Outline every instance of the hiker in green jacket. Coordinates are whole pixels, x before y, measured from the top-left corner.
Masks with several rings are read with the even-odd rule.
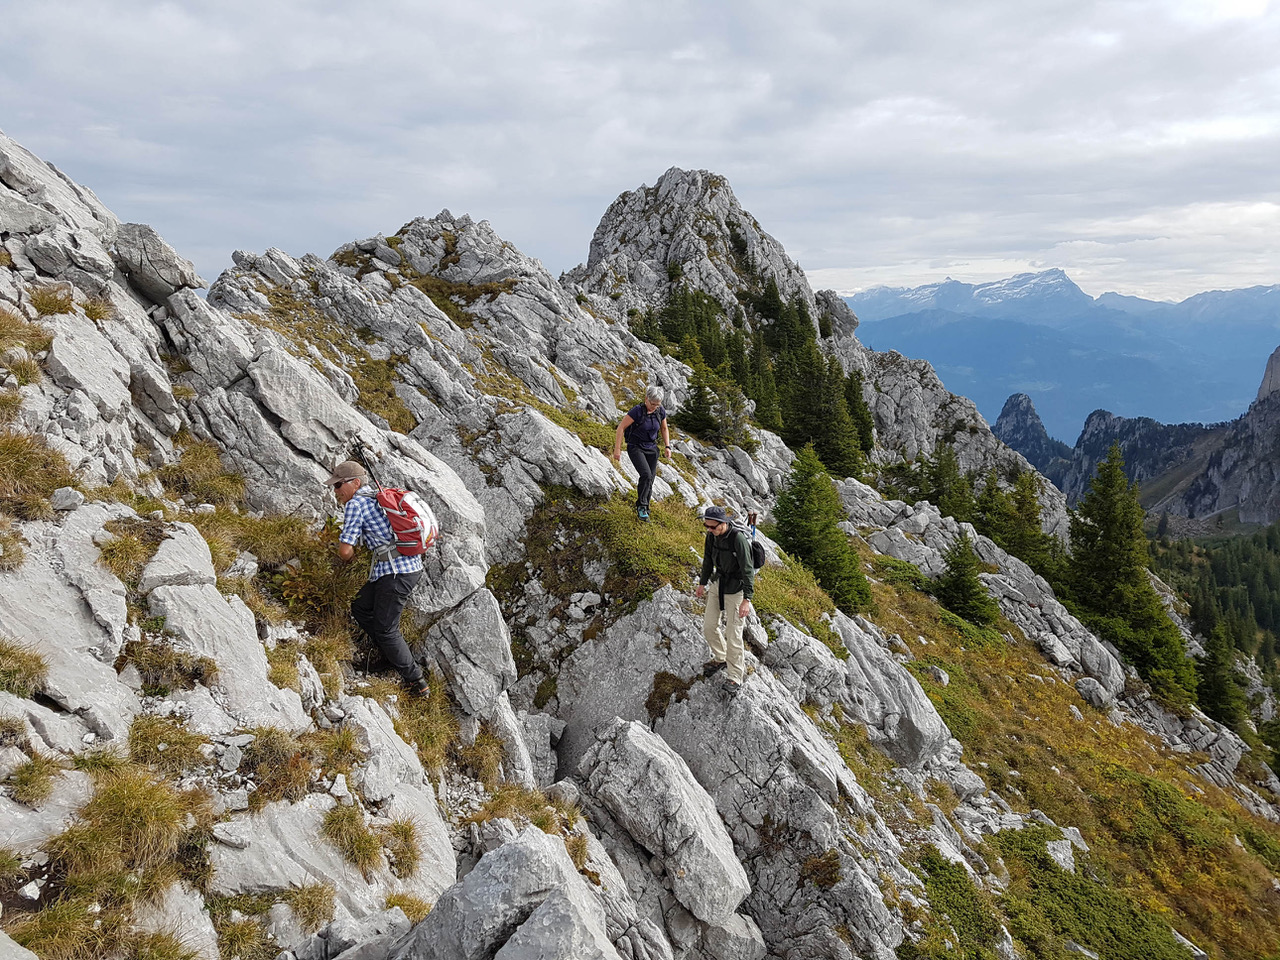
[[[703,676],[710,677],[727,665],[727,675],[722,688],[731,696],[736,696],[745,680],[743,630],[745,618],[749,613],[754,586],[754,566],[752,562],[750,540],[730,523],[723,508],[711,505],[702,513],[706,534],[703,563],[695,595],[700,598],[706,597],[706,610],[704,618],[704,636],[713,657],[703,665]],[[721,628],[721,612],[726,620],[725,629]],[[706,588],[709,581],[713,588],[709,593]]]

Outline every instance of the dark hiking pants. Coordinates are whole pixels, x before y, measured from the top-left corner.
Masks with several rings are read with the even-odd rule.
[[[651,451],[644,450],[634,446],[628,446],[628,455],[639,476],[637,491],[637,509],[649,510],[651,490],[656,471],[658,460],[658,451],[656,447]]]
[[[351,604],[352,615],[359,625],[380,650],[385,658],[407,683],[414,684],[423,678],[421,666],[413,659],[399,626],[401,613],[410,595],[422,576],[422,571],[400,574],[389,574],[365,583],[359,590]]]

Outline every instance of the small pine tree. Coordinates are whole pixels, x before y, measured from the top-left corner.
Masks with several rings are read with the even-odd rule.
[[[1205,646],[1205,653],[1198,663],[1198,678],[1197,693],[1199,704],[1206,714],[1236,731],[1243,729],[1246,713],[1244,696],[1234,677],[1235,650],[1232,639],[1223,625],[1219,625],[1209,636]]]
[[[674,424],[692,434],[701,436],[715,428],[716,423],[713,411],[715,377],[703,360],[697,341],[689,337],[682,342],[680,351],[682,360],[690,366],[693,372],[689,382],[690,392],[686,401],[672,418]]]
[[[938,447],[929,463],[927,477],[929,488],[928,499],[937,506],[943,515],[950,516],[961,522],[971,522],[975,514],[974,484],[971,477],[961,472],[954,447],[950,444],[943,444]]]
[[[1194,694],[1197,679],[1194,666],[1186,655],[1182,637],[1166,613],[1148,577],[1149,556],[1136,485],[1131,485],[1124,473],[1124,460],[1118,444],[1114,442],[1107,457],[1103,460],[1070,521],[1072,554],[1067,574],[1072,600],[1082,608],[1084,623],[1117,646],[1162,696],[1175,703],[1186,703]]]
[[[811,444],[806,444],[797,456],[785,487],[779,496],[775,512],[779,544],[782,548],[808,566],[839,609],[850,614],[870,605],[871,594],[857,554],[838,525],[843,516],[840,500],[832,482]]]
[[[863,379],[860,371],[855,369],[848,374],[845,387],[846,401],[850,415],[858,434],[861,449],[864,454],[869,454],[874,447],[874,419],[863,395]]]
[[[949,610],[966,620],[980,626],[986,626],[994,623],[999,613],[997,604],[989,595],[979,576],[980,565],[967,534],[962,534],[944,555],[946,569],[935,585],[935,593],[941,603]]]

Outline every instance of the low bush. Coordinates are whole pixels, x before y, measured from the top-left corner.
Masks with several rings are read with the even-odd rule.
[[[30,698],[42,690],[46,681],[48,669],[45,659],[31,646],[19,643],[0,635],[0,690],[12,693],[23,698]]]
[[[885,583],[894,586],[906,587],[928,593],[932,581],[915,564],[886,555],[875,555],[871,562],[874,573]]]

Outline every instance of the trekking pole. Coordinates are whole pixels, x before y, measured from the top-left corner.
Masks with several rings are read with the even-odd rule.
[[[368,456],[368,450],[364,443],[358,436],[353,436],[351,443],[351,450],[353,457],[359,461],[363,465],[380,493],[383,488],[374,471]]]
[[[747,518],[751,531],[751,538],[754,540],[756,536],[757,514],[756,510],[748,513]]]

